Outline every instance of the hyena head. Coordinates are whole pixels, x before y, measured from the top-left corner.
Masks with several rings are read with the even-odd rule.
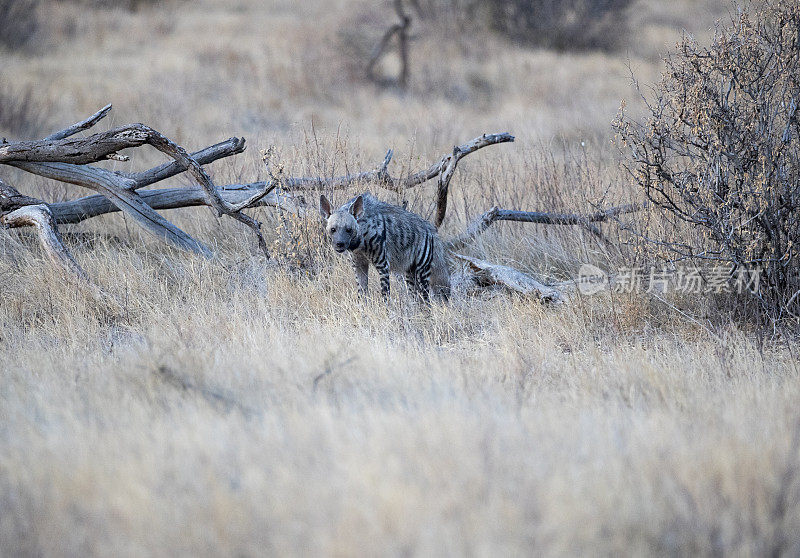
[[[320,195],[320,213],[326,220],[326,235],[330,240],[335,251],[341,253],[347,250],[354,250],[359,247],[362,237],[357,220],[363,211],[363,197],[359,195],[349,208],[344,207],[335,211],[331,211],[331,206],[325,195]]]

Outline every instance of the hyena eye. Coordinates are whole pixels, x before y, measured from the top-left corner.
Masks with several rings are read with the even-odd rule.
[[[331,227],[330,230],[331,233],[335,233],[336,231],[336,227]]]
[[[352,227],[348,227],[350,226],[346,227],[346,231],[347,233],[351,233],[352,231]]]

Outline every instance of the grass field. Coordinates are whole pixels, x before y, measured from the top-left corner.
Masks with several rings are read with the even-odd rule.
[[[800,349],[790,340],[735,324],[711,297],[656,297],[643,293],[571,297],[566,304],[550,306],[499,290],[457,289],[450,302],[425,311],[398,287],[387,307],[378,296],[359,300],[349,262],[314,241],[289,235],[307,225],[265,208],[256,210],[275,258],[264,259],[248,230],[205,209],[172,210],[167,217],[214,248],[216,258],[206,261],[168,248],[117,213],[63,229],[67,243],[92,279],[123,303],[121,311],[85,296],[48,265],[29,232],[0,230],[0,556],[366,555],[796,555],[800,550]],[[0,137],[42,137],[113,102],[113,114],[100,128],[141,120],[192,150],[238,134],[247,138],[247,152],[207,167],[217,183],[266,179],[260,153],[271,146],[288,174],[329,176],[375,167],[393,147],[395,175],[414,171],[482,132],[512,132],[517,142],[485,148],[463,159],[453,180],[451,209],[441,231],[447,238],[494,204],[515,209],[581,212],[640,199],[620,167],[611,124],[622,99],[639,112],[628,68],[645,84],[658,78],[660,59],[685,30],[702,40],[728,7],[710,0],[634,3],[628,44],[619,52],[558,52],[512,44],[491,33],[465,34],[444,25],[420,24],[412,48],[410,91],[379,88],[360,77],[350,46],[393,18],[390,7],[369,8],[359,0],[201,2],[162,3],[135,11],[91,8],[72,2],[41,3],[42,28],[33,48],[0,52],[0,91],[34,99],[27,126],[0,130]],[[583,262],[609,269],[649,263],[634,247],[613,248],[579,228],[499,223],[466,251],[555,283],[574,277]],[[53,201],[77,196],[82,191],[3,167],[1,178],[29,194]],[[430,216],[434,183],[400,195],[373,188],[375,194]],[[161,161],[159,153],[141,148],[108,168],[142,169]],[[614,243],[626,238],[610,224],[603,227]],[[356,190],[329,195],[340,204]]]

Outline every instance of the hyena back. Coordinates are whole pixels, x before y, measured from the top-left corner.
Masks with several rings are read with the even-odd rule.
[[[350,252],[360,292],[366,293],[368,285],[368,267],[371,262],[379,272],[382,295],[387,298],[390,290],[389,277],[391,272],[404,274],[408,286],[427,301],[431,290],[437,298],[447,299],[450,294],[450,281],[444,249],[435,227],[421,217],[400,207],[382,202],[366,192],[354,198],[333,212],[324,194],[320,198],[320,213],[326,220],[326,233],[337,253]]]

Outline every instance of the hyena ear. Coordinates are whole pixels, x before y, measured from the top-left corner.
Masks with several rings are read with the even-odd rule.
[[[322,217],[326,219],[330,218],[331,212],[331,206],[328,200],[325,196],[321,194],[320,197],[320,201],[319,210]]]
[[[363,211],[363,196],[359,195],[353,203],[350,209],[351,214],[357,219],[360,217]]]

